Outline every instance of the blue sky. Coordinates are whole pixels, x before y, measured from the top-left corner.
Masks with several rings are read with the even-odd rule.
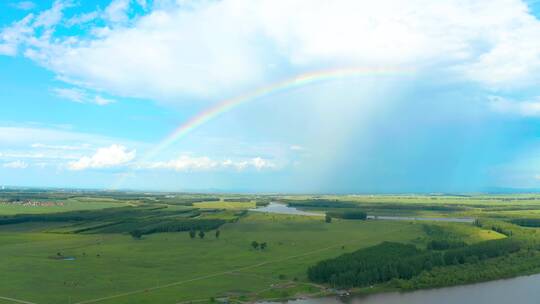
[[[25,1],[9,0],[0,2],[0,185],[21,186],[197,191],[357,193],[378,192],[473,192],[496,188],[540,188],[540,19],[540,2],[511,0],[475,1],[340,1],[167,1],[122,0],[84,1]],[[308,73],[354,68],[365,69],[366,73],[334,78],[255,99],[214,117],[150,158],[146,155],[181,124],[224,99],[242,95],[283,80]],[[393,71],[388,73],[369,72],[380,69]]]

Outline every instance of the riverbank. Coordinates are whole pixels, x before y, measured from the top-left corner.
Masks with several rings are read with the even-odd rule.
[[[356,288],[345,290],[337,290],[329,288],[316,294],[309,295],[300,295],[286,298],[272,299],[261,299],[260,303],[286,302],[290,304],[336,304],[353,300],[358,303],[373,304],[382,302],[388,304],[408,303],[404,299],[414,299],[419,302],[410,303],[437,304],[442,303],[434,300],[428,303],[421,298],[425,296],[431,297],[439,293],[447,295],[447,292],[456,289],[469,289],[486,284],[493,284],[500,288],[500,282],[507,282],[518,279],[534,278],[534,282],[531,286],[536,290],[540,283],[540,255],[534,251],[534,254],[526,257],[516,255],[494,259],[481,264],[452,266],[436,269],[409,281],[397,280],[368,287]],[[444,284],[431,280],[431,285],[420,284],[422,277],[428,276],[432,278],[437,275],[441,277],[453,277],[454,281],[448,281]],[[461,297],[460,300],[447,303],[496,304],[506,304],[510,302],[484,302],[478,301],[464,302]],[[463,274],[476,272],[478,277],[468,277]],[[521,304],[538,304],[532,302],[517,302]],[[516,292],[510,289],[507,292],[512,294]]]
[[[513,302],[523,304],[537,304],[540,297],[540,289],[536,288],[540,285],[540,273],[535,275],[521,276],[509,279],[504,279],[472,284],[432,289],[426,289],[404,292],[388,289],[381,289],[373,288],[369,291],[362,293],[356,293],[349,296],[341,297],[335,295],[322,297],[297,299],[285,301],[289,304],[336,304],[347,303],[370,304],[396,304],[411,303],[434,304],[507,304]],[[276,303],[273,301],[264,301],[258,303],[265,304]]]
[[[472,223],[477,219],[470,217],[435,217],[413,216],[404,216],[382,215],[367,215],[366,219],[371,220],[380,220],[403,221],[429,221],[442,222],[465,223]],[[315,212],[305,211],[295,207],[288,206],[287,204],[276,202],[271,202],[267,205],[249,209],[249,211],[258,212],[278,214],[293,215],[315,216],[320,217],[325,216],[326,212]]]

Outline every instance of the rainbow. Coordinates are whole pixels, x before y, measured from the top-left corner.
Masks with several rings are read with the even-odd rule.
[[[187,135],[197,128],[215,118],[226,113],[243,104],[296,88],[314,84],[347,78],[369,75],[369,76],[402,74],[412,71],[407,69],[389,68],[344,68],[315,71],[302,74],[258,88],[254,90],[229,99],[225,99],[202,111],[180,125],[161,141],[150,151],[141,158],[140,162],[146,162],[152,159],[161,152],[165,150],[179,140]],[[112,189],[118,189],[118,186],[123,182],[124,178],[121,178]]]
[[[243,104],[285,91],[317,83],[325,82],[338,79],[366,75],[386,75],[390,74],[403,73],[404,69],[372,68],[340,68],[342,69],[325,70],[306,73],[265,86],[259,88],[253,91],[228,99],[223,100],[204,110],[180,125],[148,153],[143,159],[147,160],[151,159],[170,146],[193,131],[200,126],[217,117]]]

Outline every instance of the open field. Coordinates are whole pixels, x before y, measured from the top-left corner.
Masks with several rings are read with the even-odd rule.
[[[71,211],[84,210],[94,210],[117,207],[128,206],[129,202],[124,202],[108,199],[102,199],[90,200],[87,198],[84,197],[80,198],[74,198],[58,200],[52,200],[48,199],[44,200],[34,200],[15,202],[0,201],[0,215],[27,214],[35,214],[50,213]]]
[[[37,303],[177,303],[227,298],[232,301],[287,298],[297,295],[314,295],[327,292],[323,286],[309,282],[306,270],[317,262],[388,241],[411,244],[423,250],[431,240],[448,240],[470,245],[508,237],[505,233],[511,229],[520,238],[534,241],[536,228],[521,228],[501,220],[508,212],[507,208],[532,208],[516,210],[508,219],[523,216],[534,217],[540,202],[531,197],[480,199],[447,197],[434,199],[423,197],[417,201],[407,197],[326,197],[314,201],[317,206],[301,208],[321,210],[367,210],[368,214],[404,214],[450,216],[461,215],[481,218],[481,224],[431,222],[333,219],[329,224],[322,217],[246,212],[260,201],[276,200],[294,204],[297,200],[309,205],[314,198],[305,196],[264,198],[248,196],[243,200],[206,199],[199,196],[180,197],[148,196],[96,194],[76,201],[90,206],[78,206],[78,211],[67,205],[62,209],[31,216],[11,215],[1,209],[10,207],[0,203],[0,237],[1,274],[0,303],[15,303],[10,298]],[[206,231],[202,240],[197,233],[192,240],[189,230]],[[267,244],[265,249],[253,249],[252,241]],[[93,204],[105,204],[99,209]],[[39,208],[54,208],[58,206],[44,206]],[[219,238],[215,236],[217,228],[220,232]],[[330,208],[321,206],[329,202]]]
[[[64,206],[26,206],[11,204],[0,203],[0,215],[27,214],[37,214],[50,213],[70,211],[87,210],[96,210],[105,208],[109,208],[125,206],[129,204],[116,202],[115,203],[107,202],[90,202],[92,203],[76,201],[71,200],[66,202]]]
[[[223,209],[248,209],[257,207],[255,202],[230,202],[220,201],[218,202],[202,202],[194,203],[193,206],[197,208],[202,208]]]
[[[238,271],[233,274],[227,274],[131,296],[116,298],[112,303],[133,303],[134,299],[142,303],[153,303],[157,300],[171,302],[216,296],[216,283],[223,280],[225,287],[239,293],[251,292],[268,287],[270,283],[277,283],[295,278],[305,279],[305,271],[310,262],[339,254],[345,251],[376,244],[381,240],[412,241],[422,234],[421,226],[403,223],[337,221],[331,225],[326,225],[319,219],[289,216],[253,214],[236,223],[224,226],[219,240],[213,236],[203,239],[191,240],[186,233],[167,233],[151,235],[137,241],[126,235],[109,234],[105,235],[60,235],[48,233],[0,234],[1,249],[0,254],[5,257],[0,267],[2,273],[10,273],[9,280],[0,286],[0,294],[10,296],[25,295],[25,299],[42,303],[66,303],[70,300],[76,302],[197,278],[228,271]],[[249,247],[252,240],[269,242],[266,251],[256,251]],[[51,259],[59,252],[64,256],[75,257],[74,261]],[[306,260],[293,257],[310,253]],[[286,275],[285,280],[280,280],[276,274]],[[245,268],[265,262],[259,267]],[[232,286],[230,276],[236,278]]]

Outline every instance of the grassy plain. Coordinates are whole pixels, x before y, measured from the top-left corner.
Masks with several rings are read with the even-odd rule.
[[[167,212],[198,209],[200,213],[189,212],[185,215],[205,219],[220,218],[230,222],[220,227],[220,238],[215,238],[215,231],[207,231],[205,238],[191,239],[187,232],[170,232],[145,235],[139,241],[126,233],[105,233],[106,229],[76,233],[79,228],[89,228],[109,223],[96,221],[70,222],[27,222],[0,226],[0,303],[14,303],[6,298],[13,298],[40,304],[83,303],[158,303],[206,302],[226,297],[233,301],[246,301],[258,299],[286,298],[296,295],[313,295],[325,290],[320,286],[310,283],[306,275],[307,268],[319,261],[387,241],[411,243],[423,248],[432,237],[426,232],[426,226],[436,227],[448,234],[469,244],[506,237],[488,228],[462,223],[452,223],[370,220],[366,221],[333,219],[331,223],[325,223],[322,217],[270,214],[250,212],[239,216],[239,211],[255,207],[255,199],[251,202],[218,201],[185,203],[176,198],[158,199],[154,199],[156,206],[167,207],[140,215],[146,220],[172,216]],[[496,220],[507,213],[509,207],[532,208],[525,210],[512,210],[512,216],[533,215],[530,210],[540,210],[540,198],[521,197],[515,201],[508,201],[507,197],[483,198],[429,197],[385,196],[329,196],[323,198],[350,201],[376,213],[392,215],[400,213],[443,216],[473,215],[492,216]],[[106,197],[88,197],[83,199],[66,198],[74,205],[64,204],[64,209],[47,209],[44,213],[75,210],[84,210],[146,204],[150,198],[122,200]],[[6,204],[0,204],[0,214],[27,213],[25,209],[16,210]],[[438,206],[457,205],[465,207],[444,211],[421,208],[434,205]],[[252,241],[265,242],[269,245],[265,250],[255,250],[250,245]],[[311,197],[291,196],[284,199],[308,199]],[[406,209],[392,207],[404,205],[415,207]],[[134,224],[135,219],[121,219]]]
[[[219,201],[217,202],[202,202],[194,203],[193,206],[197,208],[201,208],[206,209],[206,208],[217,209],[249,209],[257,207],[255,202],[231,202]]]
[[[93,200],[86,197],[80,197],[82,198],[77,198],[62,200],[40,200],[40,204],[47,203],[56,203],[56,205],[47,206],[43,205],[32,205],[20,203],[11,203],[4,201],[0,201],[0,215],[27,214],[35,214],[52,213],[72,211],[83,210],[97,210],[107,208],[120,207],[129,205],[129,202],[118,201],[110,199],[97,199]]]

